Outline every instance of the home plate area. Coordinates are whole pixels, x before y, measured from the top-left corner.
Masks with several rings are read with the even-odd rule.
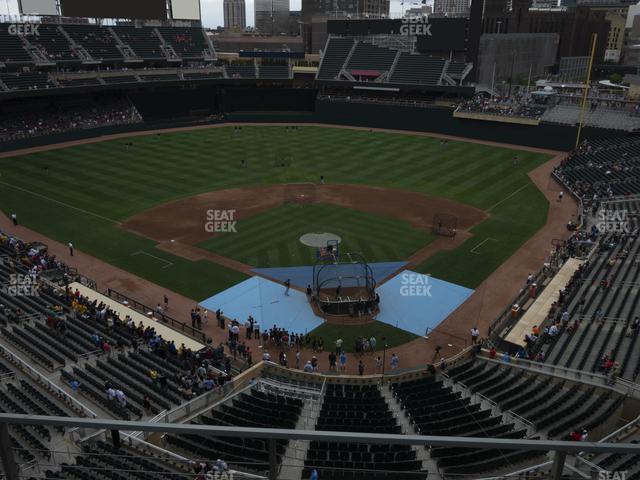
[[[264,329],[274,326],[298,333],[307,333],[321,325],[325,320],[313,312],[305,292],[307,286],[312,284],[313,266],[295,267],[254,269],[255,276],[200,302],[200,306],[210,311],[221,310],[227,318],[234,318],[243,323],[250,314]],[[406,264],[402,262],[369,263],[377,284],[376,293],[380,296],[379,311],[374,319],[417,335],[424,335],[427,330],[433,329],[471,296],[473,290],[423,274],[407,270],[401,270]],[[286,295],[285,280],[290,280],[291,288]]]

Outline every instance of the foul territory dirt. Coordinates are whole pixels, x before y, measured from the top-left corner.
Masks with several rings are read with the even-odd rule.
[[[457,218],[458,239],[443,238],[417,252],[409,260],[413,263],[419,263],[441,248],[452,248],[469,235],[467,231],[487,217],[486,212],[451,200],[411,192],[359,185],[340,185],[286,184],[221,190],[198,195],[163,204],[129,218],[120,226],[130,231],[157,241],[163,249],[192,260],[207,259],[247,273],[250,267],[194,246],[216,234],[207,231],[207,212],[211,210],[225,211],[235,210],[235,220],[241,220],[280,206],[287,202],[331,204],[351,209],[405,221],[415,228],[430,232],[435,214],[447,214]],[[375,224],[370,232],[375,235]]]

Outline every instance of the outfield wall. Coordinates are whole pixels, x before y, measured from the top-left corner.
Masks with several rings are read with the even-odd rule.
[[[0,151],[8,151],[120,133],[218,123],[221,121],[206,117],[224,112],[226,121],[270,123],[274,122],[317,123],[428,132],[519,145],[566,151],[573,147],[577,131],[576,127],[544,124],[533,126],[499,123],[477,120],[454,118],[451,109],[435,106],[431,108],[354,102],[315,100],[317,92],[311,89],[245,87],[227,88],[206,87],[189,90],[177,88],[156,88],[146,91],[129,92],[129,96],[146,120],[146,124],[114,126],[0,143]],[[624,132],[590,128],[584,128],[582,138],[596,138],[629,135]]]

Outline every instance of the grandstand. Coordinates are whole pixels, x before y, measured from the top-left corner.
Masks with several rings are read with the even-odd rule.
[[[640,129],[640,117],[630,113],[622,112],[618,109],[613,109],[602,106],[595,109],[587,109],[583,120],[585,125],[598,128],[628,131],[635,131]],[[560,104],[547,109],[542,117],[545,122],[556,124],[575,125],[580,122],[580,117],[581,107],[578,105],[566,105]]]
[[[6,413],[94,417],[98,414],[126,420],[171,415],[175,420],[187,419],[195,426],[295,429],[363,434],[413,435],[526,440],[568,439],[572,429],[586,429],[595,440],[616,429],[627,397],[617,386],[582,378],[560,376],[491,358],[487,351],[477,357],[475,348],[465,350],[445,369],[396,373],[381,383],[379,376],[333,378],[293,371],[263,362],[244,373],[233,370],[234,381],[224,386],[225,354],[220,350],[206,354],[210,378],[219,377],[211,391],[184,382],[196,366],[189,352],[179,356],[174,344],[152,334],[150,328],[117,317],[104,303],[92,303],[72,285],[67,296],[62,286],[41,278],[38,296],[16,297],[0,292],[2,330],[0,337],[2,387],[0,391],[0,409]],[[133,468],[181,478],[194,472],[189,460],[222,458],[237,474],[258,478],[306,478],[316,469],[323,478],[387,478],[390,471],[405,478],[439,477],[448,478],[488,476],[533,466],[545,472],[545,452],[487,448],[464,448],[424,445],[374,445],[364,438],[358,442],[276,440],[274,444],[259,438],[234,438],[196,433],[163,435],[159,442],[138,440],[132,445],[113,444],[97,438],[75,445],[72,462],[55,460],[59,445],[66,443],[64,430],[43,425],[10,427],[10,440],[23,470],[34,462],[53,461],[58,467],[47,470],[46,478],[72,478],[109,467],[121,471]],[[635,278],[638,263],[624,261],[635,257],[637,246],[630,238],[615,246],[608,236],[602,243],[610,247],[585,272],[581,288],[590,288],[604,274],[621,283]],[[580,352],[601,352],[607,342],[619,344],[627,338],[617,324],[612,323],[600,349],[592,345],[603,327],[602,323],[586,326],[580,340],[576,331],[556,350],[570,354],[565,366],[586,369],[596,366],[598,356]],[[5,236],[2,248],[1,280],[8,281],[10,275],[29,273],[19,256],[33,247]],[[606,302],[606,312],[629,306],[633,309],[637,303],[613,292]],[[640,472],[634,455],[601,458],[602,466],[617,462]],[[19,357],[23,355],[46,372],[59,372],[59,386]],[[637,358],[621,368],[621,376],[637,370]],[[126,392],[124,404],[111,398],[111,389]],[[621,350],[633,356],[636,333]],[[78,400],[67,393],[72,382],[78,382]],[[53,261],[43,253],[39,253],[28,262]],[[59,272],[49,278],[66,281]],[[547,347],[549,359],[554,353],[553,344]],[[611,265],[611,258],[621,259],[619,265]],[[64,265],[56,264],[54,268],[64,273]],[[597,307],[589,301],[587,312]],[[153,370],[162,381],[148,375]]]
[[[626,196],[640,193],[640,184],[637,165],[640,146],[636,138],[615,138],[591,141],[581,147],[570,155],[556,170],[557,176],[581,197],[588,200],[596,195],[596,198],[605,199],[611,197]]]
[[[246,324],[235,327],[231,313],[204,311],[204,328],[197,299],[183,295],[187,312],[167,313],[167,284],[150,294],[142,288],[170,263],[164,257],[185,261],[169,272],[177,282],[192,282],[181,265],[205,266],[216,253],[183,246],[190,257],[179,257],[174,234],[160,240],[128,231],[126,239],[136,248],[104,254],[120,269],[135,256],[146,256],[150,266],[116,286],[97,284],[82,272],[58,259],[43,243],[22,241],[33,233],[15,220],[0,240],[0,479],[138,480],[232,478],[254,480],[384,480],[609,479],[612,472],[624,472],[624,480],[640,480],[640,235],[640,140],[633,136],[612,137],[609,128],[633,133],[640,125],[638,116],[601,105],[588,111],[583,141],[571,152],[579,113],[577,105],[534,104],[525,97],[474,96],[472,60],[457,52],[419,52],[398,43],[330,34],[319,57],[308,60],[287,51],[218,55],[208,34],[196,21],[104,21],[40,17],[39,36],[9,35],[8,23],[0,23],[0,140],[4,150],[27,148],[48,149],[50,144],[115,135],[105,159],[139,172],[169,202],[186,193],[165,190],[153,175],[156,163],[136,163],[141,150],[154,156],[175,138],[161,129],[201,128],[205,136],[187,132],[191,147],[169,159],[182,167],[198,154],[207,161],[197,173],[209,184],[198,185],[200,195],[238,164],[241,187],[273,179],[319,196],[325,182],[346,182],[334,171],[305,169],[299,158],[310,150],[297,136],[305,123],[355,126],[361,142],[347,146],[346,169],[362,174],[352,154],[365,143],[385,143],[375,154],[391,160],[379,170],[391,168],[418,137],[409,137],[406,144],[388,142],[384,128],[445,134],[425,141],[415,166],[418,180],[429,184],[434,170],[444,170],[445,184],[467,194],[479,166],[463,167],[493,149],[507,152],[508,174],[497,164],[488,181],[507,185],[508,197],[482,199],[489,207],[480,213],[499,221],[519,213],[493,210],[518,194],[530,199],[557,190],[556,206],[541,202],[541,217],[575,199],[579,209],[554,223],[555,234],[535,275],[522,270],[522,286],[513,302],[505,306],[459,271],[469,295],[482,295],[482,305],[462,321],[465,338],[449,332],[400,332],[399,320],[374,328],[413,342],[413,356],[385,372],[392,350],[380,334],[378,348],[349,354],[349,365],[368,362],[357,375],[324,368],[330,352],[341,353],[342,344],[321,345],[306,332],[306,348],[276,339],[266,314],[256,328],[253,357],[238,352],[238,343],[252,340]],[[2,186],[15,194],[2,213],[6,214],[23,198],[37,198],[122,229],[136,197],[136,185],[127,178],[130,196],[99,184],[103,163],[69,172],[57,167],[52,152],[38,151],[12,170],[2,167]],[[420,256],[441,244],[470,260],[462,269],[476,270],[476,260],[495,264],[496,249],[514,253],[479,227],[453,238],[434,238],[415,256],[379,269],[415,268],[423,278],[433,265]],[[63,199],[54,201],[32,184],[58,188],[61,175],[72,176],[82,194],[99,204],[102,195],[122,199],[118,215],[87,212]],[[228,153],[227,139],[246,153],[257,149],[242,122],[279,124],[259,131],[274,147],[255,153],[271,170],[265,175]],[[364,343],[362,316],[350,312],[328,327]],[[486,302],[501,313],[479,339],[467,335]],[[529,120],[513,127],[461,120],[453,111]],[[228,257],[221,264],[230,278],[256,278],[248,260]],[[320,133],[328,158],[344,131],[327,128]],[[11,182],[30,161],[39,169],[23,186]],[[449,138],[467,135],[483,142],[499,141],[510,145],[477,147]],[[551,187],[543,193],[524,183],[542,171]],[[363,220],[366,233],[399,242],[390,231],[369,229],[372,215]],[[316,363],[293,368],[297,347],[306,351]],[[28,219],[30,229],[46,224],[47,208]],[[292,286],[301,310],[308,303],[303,284]],[[283,200],[288,211],[302,212],[309,202]],[[233,122],[216,138],[206,124]],[[453,169],[435,163],[446,155],[460,160]],[[96,145],[78,145],[74,152],[92,157]],[[246,288],[256,295],[247,304],[264,300],[265,290]],[[259,211],[267,200],[260,191],[251,207]],[[551,156],[564,158],[549,177]],[[434,227],[420,225],[416,235],[424,238]],[[453,207],[444,201],[438,205],[437,217]],[[75,232],[60,215],[66,237]],[[272,219],[284,232],[290,225]],[[365,240],[358,248],[375,251]],[[302,64],[295,74],[294,57]]]
[[[451,62],[442,58],[434,57],[425,54],[408,52],[395,49],[377,46],[364,40],[358,40],[348,37],[330,36],[325,47],[320,67],[316,78],[320,81],[325,80],[335,80],[352,81],[361,80],[395,84],[411,84],[437,86],[444,85],[460,85],[471,70],[471,65],[463,62]]]

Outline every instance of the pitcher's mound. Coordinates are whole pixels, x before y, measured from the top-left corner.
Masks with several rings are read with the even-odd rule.
[[[302,235],[299,240],[303,244],[310,247],[317,248],[323,248],[327,247],[329,241],[335,242],[339,244],[341,241],[341,237],[337,235],[330,233],[325,232],[323,233],[307,233]]]

